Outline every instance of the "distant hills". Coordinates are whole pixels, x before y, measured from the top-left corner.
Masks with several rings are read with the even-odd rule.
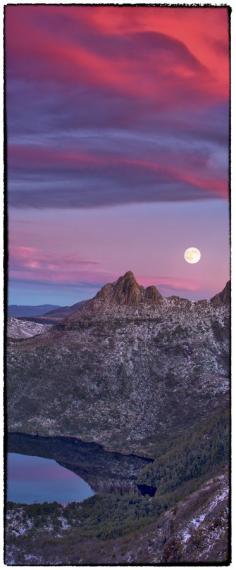
[[[47,305],[33,306],[26,306],[10,305],[8,309],[8,317],[13,317],[26,319],[35,321],[39,323],[53,324],[61,321],[65,318],[69,316],[80,309],[86,301],[82,301],[70,306]]]
[[[60,306],[58,305],[45,304],[43,305],[34,306],[28,305],[9,305],[8,310],[8,316],[11,317],[35,317],[43,315],[48,312],[60,308]]]
[[[72,314],[83,306],[86,301],[81,301],[71,306],[59,307],[55,309],[49,311],[43,315],[44,317],[49,318],[55,320],[60,320]]]

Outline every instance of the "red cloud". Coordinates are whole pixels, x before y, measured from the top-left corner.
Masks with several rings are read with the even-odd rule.
[[[229,64],[227,50],[228,43],[227,16],[227,9],[215,8],[208,9],[144,7],[93,7],[39,6],[7,6],[6,11],[6,34],[7,74],[14,68],[14,74],[22,78],[62,82],[66,81],[79,86],[92,85],[129,96],[145,98],[166,106],[170,104],[177,106],[185,101],[187,105],[198,104],[200,100],[207,102],[228,97]],[[159,44],[156,48],[152,38],[156,33]],[[215,49],[215,41],[227,49]],[[86,26],[86,39],[83,33],[83,26]],[[161,48],[161,37],[165,43]],[[117,44],[117,52],[112,53]]]
[[[228,95],[229,64],[228,47],[229,43],[228,16],[227,8],[223,7],[200,8],[200,7],[179,8],[171,7],[153,7],[149,6],[146,8],[136,6],[135,10],[131,7],[125,7],[122,9],[113,7],[109,7],[105,12],[102,7],[95,10],[83,11],[83,16],[98,29],[105,36],[108,32],[112,35],[120,35],[120,34],[137,31],[155,31],[170,35],[171,37],[184,42],[192,54],[202,63],[207,67],[212,80],[214,80],[222,94]],[[221,49],[216,50],[216,40]],[[76,10],[73,16],[70,17],[76,17]]]

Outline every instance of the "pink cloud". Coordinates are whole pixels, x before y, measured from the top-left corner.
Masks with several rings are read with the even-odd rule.
[[[158,286],[162,286],[178,289],[183,289],[188,290],[193,292],[200,290],[201,283],[196,281],[196,279],[180,278],[173,276],[146,276],[140,275],[136,277],[138,282],[146,287],[150,285],[155,285],[158,289]]]
[[[210,40],[216,38],[227,45],[227,26],[222,24],[222,19],[227,20],[227,10],[181,10],[181,17],[178,9],[172,11],[155,8],[120,8],[101,7],[85,8],[37,6],[8,6],[6,21],[7,45],[7,62],[19,61],[18,73],[28,79],[40,78],[42,80],[68,81],[80,84],[87,83],[112,90],[120,94],[151,99],[166,105],[177,103],[184,98],[190,107],[193,101],[218,99],[228,97],[228,77],[229,73],[227,55],[223,50],[216,52]],[[158,58],[149,49],[148,67],[147,71],[147,59],[139,57],[135,60],[131,55],[131,49],[122,49],[122,39],[130,38],[138,55],[142,47],[141,38],[135,40],[135,34],[163,34],[182,49],[176,50],[178,58],[173,60],[173,54],[167,50],[159,52]],[[87,38],[95,36],[95,45],[81,37],[80,33],[69,34],[70,29],[74,31],[76,21],[87,26]],[[119,56],[114,60],[111,53],[104,40],[110,41],[113,36],[115,42],[120,41]],[[61,19],[64,15],[69,24],[62,30]],[[198,66],[191,65],[191,61],[199,62]],[[167,66],[172,73],[166,74]]]
[[[31,281],[39,281],[61,283],[76,283],[80,281],[92,282],[98,280],[99,276],[105,277],[99,266],[99,262],[90,260],[86,260],[77,255],[72,255],[60,254],[52,252],[44,252],[35,247],[21,246],[11,246],[9,254],[10,259],[9,268],[10,277],[17,279],[25,279]],[[89,269],[94,266],[97,270]]]

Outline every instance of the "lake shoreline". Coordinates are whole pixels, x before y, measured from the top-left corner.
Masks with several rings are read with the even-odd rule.
[[[92,489],[97,493],[110,492],[118,492],[120,493],[132,491],[138,492],[137,483],[137,478],[141,470],[147,465],[153,462],[153,459],[140,457],[133,454],[127,455],[116,452],[111,452],[105,451],[101,445],[93,442],[89,443],[72,437],[68,438],[60,436],[42,436],[19,433],[20,432],[9,432],[7,436],[7,452],[17,453],[50,459],[54,459],[58,464],[73,472],[87,482]]]
[[[39,440],[39,439],[47,441],[57,440],[63,442],[70,442],[76,444],[78,443],[82,445],[93,446],[98,449],[102,450],[105,453],[109,454],[113,454],[119,456],[131,458],[135,458],[149,462],[151,462],[155,459],[149,455],[144,455],[133,453],[125,453],[125,451],[115,451],[106,447],[103,445],[94,441],[88,440],[84,440],[76,436],[52,435],[44,435],[27,433],[23,432],[13,431],[8,431],[6,434],[6,441],[10,437],[17,437],[30,438],[33,440]]]

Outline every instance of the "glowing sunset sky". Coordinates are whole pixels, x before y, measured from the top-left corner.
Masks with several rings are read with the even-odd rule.
[[[68,304],[93,296],[101,285],[132,269],[141,284],[155,284],[164,295],[175,294],[195,299],[211,296],[223,288],[229,277],[228,178],[228,106],[229,100],[228,17],[226,8],[103,7],[17,5],[5,7],[6,73],[8,148],[9,260],[9,303],[26,304],[57,303]],[[183,255],[188,246],[198,246],[202,255],[201,261],[196,265],[186,264]]]

